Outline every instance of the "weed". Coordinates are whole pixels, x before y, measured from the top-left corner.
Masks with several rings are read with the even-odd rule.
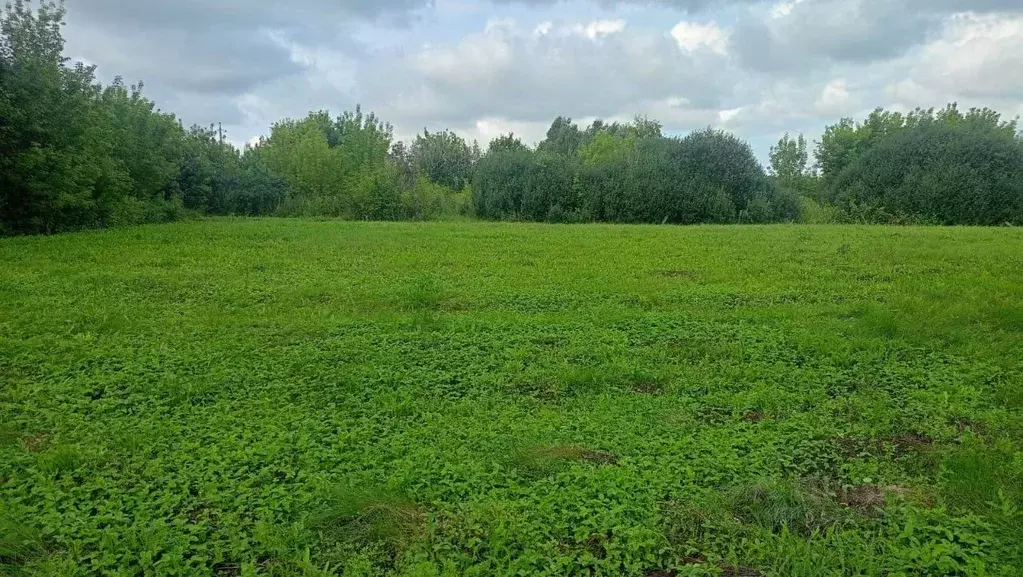
[[[15,424],[7,422],[0,422],[0,447],[15,446],[21,437],[21,432]]]
[[[331,537],[357,541],[382,543],[394,552],[400,551],[422,533],[426,517],[425,511],[406,497],[388,491],[353,488],[338,488],[326,494],[317,512],[310,520],[310,527]]]
[[[587,367],[572,366],[563,370],[559,380],[564,393],[571,396],[575,396],[596,394],[605,391],[609,385],[609,380],[605,374],[597,368]]]
[[[734,489],[729,497],[729,505],[733,514],[743,522],[755,524],[775,532],[784,530],[808,534],[837,522],[839,516],[834,503],[825,492],[791,482],[779,480],[771,480]]]
[[[564,470],[571,462],[588,462],[603,465],[613,465],[618,463],[618,456],[611,452],[589,449],[581,445],[546,445],[519,449],[512,453],[509,460],[509,465],[525,477],[536,478],[546,476]]]
[[[86,462],[86,456],[78,447],[67,445],[59,445],[43,453],[39,453],[37,462],[40,470],[53,475],[58,475],[76,470]]]
[[[668,269],[666,270],[660,270],[654,271],[654,274],[660,276],[668,278],[679,278],[694,279],[699,276],[696,271],[683,269]]]
[[[401,294],[401,300],[404,310],[411,312],[418,312],[435,311],[439,309],[443,295],[440,283],[434,276],[419,276],[406,285]]]
[[[977,443],[972,443],[945,455],[941,462],[941,495],[945,502],[955,507],[976,512],[999,508],[1002,498],[1006,497],[1017,502],[1023,502],[1023,470],[1014,464],[1014,454],[1007,443],[992,447]]]
[[[0,512],[0,575],[6,566],[24,564],[42,555],[45,550],[41,532],[36,528],[17,521],[8,513]]]

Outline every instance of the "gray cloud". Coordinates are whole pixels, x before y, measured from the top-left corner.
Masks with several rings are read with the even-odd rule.
[[[585,9],[582,0],[461,0],[460,27],[486,17],[488,7],[527,6],[540,18],[546,8],[559,19],[545,35],[532,29],[535,20],[521,26],[505,24],[469,34],[426,30],[432,23],[443,22],[452,0],[295,0],[287,3],[240,0],[70,0],[67,33],[69,54],[99,65],[105,80],[116,74],[147,83],[147,92],[162,108],[180,113],[187,122],[224,121],[236,140],[247,140],[283,116],[300,116],[310,109],[352,107],[357,101],[377,112],[404,136],[423,128],[455,128],[482,139],[510,129],[531,137],[541,135],[553,116],[625,118],[635,113],[648,113],[678,132],[713,123],[755,139],[769,140],[775,132],[820,125],[838,115],[857,115],[865,108],[888,104],[941,105],[946,97],[973,97],[997,104],[1017,102],[1021,92],[1019,49],[1023,27],[992,27],[1023,11],[1020,0],[591,0]],[[676,10],[679,18],[653,28],[627,24],[619,31],[613,21],[594,21],[600,14],[641,15],[643,7]],[[982,22],[948,32],[953,12],[978,12]],[[960,50],[955,30],[975,31],[967,50]],[[378,32],[386,35],[392,48],[369,48]],[[985,41],[985,33],[995,29],[1009,40]],[[691,20],[673,38],[671,33],[678,20]],[[624,5],[633,7],[621,13],[606,10]]]
[[[455,122],[465,118],[503,116],[522,121],[548,121],[559,113],[580,116],[609,116],[640,107],[642,103],[668,99],[685,100],[699,107],[713,107],[732,91],[726,58],[709,50],[691,54],[683,52],[666,32],[652,33],[648,30],[612,30],[619,22],[605,21],[551,29],[546,34],[509,25],[493,26],[484,32],[470,35],[457,44],[379,60],[365,67],[357,81],[368,101],[382,104],[382,108],[398,120],[421,118],[433,122]]]
[[[220,30],[215,33],[175,29],[130,30],[115,36],[107,27],[86,27],[76,26],[67,31],[69,50],[77,57],[101,64],[100,74],[117,74],[129,81],[143,80],[155,88],[209,94],[233,94],[243,92],[266,81],[300,72],[303,68],[294,62],[288,53],[263,33],[236,28]]]
[[[717,9],[735,5],[750,4],[755,4],[764,0],[593,0],[597,4],[605,7],[626,6],[637,6],[656,7],[673,9],[685,12],[696,12]],[[491,0],[491,3],[508,5],[515,4],[538,7],[559,4],[568,0]]]
[[[756,70],[774,73],[800,73],[836,62],[867,62],[894,58],[925,41],[933,28],[940,23],[940,18],[934,14],[906,8],[903,3],[863,0],[822,0],[789,4],[789,12],[771,14],[749,13],[742,19],[733,36],[734,50],[745,65]]]
[[[359,17],[370,18],[401,16],[432,5],[432,0],[295,0],[287,2],[274,2],[239,0],[185,0],[163,1],[109,0],[74,0],[71,7],[73,12],[93,21],[130,23],[162,27],[185,27],[196,29],[228,23],[253,26],[270,24],[276,26],[299,25],[304,28],[316,28],[333,26],[341,23],[343,18]]]
[[[733,35],[733,47],[744,65],[752,69],[775,74],[799,74],[835,63],[860,63],[890,60],[899,57],[936,36],[950,14],[963,11],[982,13],[1023,11],[1023,2],[1011,0],[796,0],[775,4],[770,12],[762,7],[745,11]]]

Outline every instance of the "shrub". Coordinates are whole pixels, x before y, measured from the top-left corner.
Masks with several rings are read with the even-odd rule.
[[[1023,144],[1019,139],[997,131],[986,131],[969,125],[953,126],[943,122],[928,121],[906,128],[876,144],[840,173],[832,191],[833,200],[847,209],[854,220],[871,222],[1000,225],[1006,223],[1023,223]]]

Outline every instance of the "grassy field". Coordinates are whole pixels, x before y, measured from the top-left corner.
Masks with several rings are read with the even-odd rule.
[[[0,239],[0,573],[111,575],[629,575],[634,576],[1021,575],[1023,565],[1023,229],[836,227],[653,227],[486,224],[389,224],[286,220],[215,220],[53,237]]]

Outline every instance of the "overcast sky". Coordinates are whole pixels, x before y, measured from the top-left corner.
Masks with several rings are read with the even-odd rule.
[[[1023,113],[1023,0],[647,0],[190,0],[68,0],[67,51],[71,57],[98,65],[101,79],[144,80],[148,96],[189,124],[223,122],[232,141],[242,143],[267,132],[272,121],[325,108],[336,114],[359,103],[394,125],[397,138],[405,139],[424,129],[452,129],[485,145],[492,137],[511,131],[532,143],[542,138],[555,115],[567,115],[583,124],[596,117],[625,120],[641,113],[661,121],[668,132],[682,134],[708,125],[730,130],[749,140],[762,159],[783,132],[802,132],[815,139],[826,124],[844,116],[861,117],[877,106],[906,110],[958,101],[962,106],[985,105],[1012,116]]]

